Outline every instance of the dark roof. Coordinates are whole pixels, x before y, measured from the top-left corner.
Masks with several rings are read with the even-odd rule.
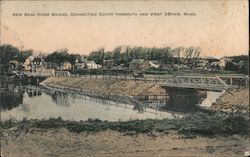
[[[33,59],[33,62],[42,62],[42,59],[37,57]]]

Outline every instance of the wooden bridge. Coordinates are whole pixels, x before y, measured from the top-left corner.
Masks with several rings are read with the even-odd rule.
[[[191,76],[187,75],[189,76],[177,76],[170,78],[166,79],[166,82],[159,84],[163,87],[183,88],[197,89],[206,90],[212,90],[216,91],[232,89],[239,88],[239,86],[248,86],[249,82],[249,77],[247,76],[237,76],[233,75],[233,76],[228,75],[220,76]]]

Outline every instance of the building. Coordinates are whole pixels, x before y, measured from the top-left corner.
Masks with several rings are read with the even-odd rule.
[[[195,66],[199,67],[203,68],[203,69],[208,67],[209,63],[209,61],[205,59],[199,59],[197,65]]]
[[[31,61],[31,66],[42,66],[44,61],[42,58],[36,57]]]
[[[86,65],[87,60],[83,58],[79,58],[81,59],[76,59],[75,64],[76,69],[82,69],[87,68]]]
[[[224,69],[226,65],[228,62],[232,62],[232,60],[230,58],[226,57],[222,57],[219,61],[219,65],[221,69]]]
[[[100,65],[97,64],[93,61],[87,61],[86,64],[87,69],[96,69],[100,68]]]
[[[219,62],[212,62],[210,65],[210,69],[213,71],[219,71],[220,69]]]
[[[71,70],[72,68],[72,64],[69,62],[64,62],[63,65],[62,69],[65,70]]]
[[[25,71],[26,70],[31,70],[31,61],[33,61],[29,58],[27,58],[24,63],[23,66]]]
[[[115,63],[114,60],[110,59],[112,60],[104,60],[102,66],[102,67],[106,69],[110,69],[114,67],[115,67]]]
[[[148,60],[144,59],[133,59],[129,64],[129,69],[138,70],[146,70],[150,68],[150,64]]]
[[[31,62],[31,70],[34,72],[43,71],[45,68],[44,64],[44,60],[43,59],[39,57],[35,57]]]

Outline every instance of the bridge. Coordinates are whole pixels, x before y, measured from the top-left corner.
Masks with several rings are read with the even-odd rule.
[[[219,91],[223,90],[234,89],[239,88],[239,86],[248,86],[249,82],[249,77],[247,76],[238,76],[234,75],[230,76],[231,75],[213,76],[204,76],[200,75],[196,76],[191,76],[187,75],[189,76],[177,76],[166,79],[164,83],[159,84],[163,87],[182,88],[195,89],[208,90]]]

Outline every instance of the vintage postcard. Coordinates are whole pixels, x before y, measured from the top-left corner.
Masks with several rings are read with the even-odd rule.
[[[249,79],[249,2],[245,0],[145,0],[73,0],[0,0],[0,101],[1,157],[54,157],[58,156],[73,157],[79,156],[88,157],[106,157],[129,156],[133,157],[174,156],[250,156]]]

